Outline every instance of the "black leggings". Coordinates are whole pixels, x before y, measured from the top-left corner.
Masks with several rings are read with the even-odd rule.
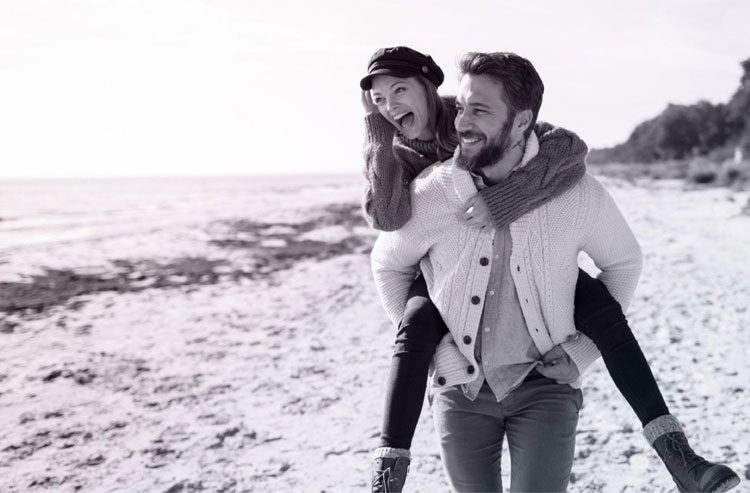
[[[381,437],[381,446],[409,449],[421,411],[425,393],[428,368],[437,345],[448,330],[437,309],[429,298],[424,278],[420,276],[411,286],[403,318],[398,330],[390,371],[386,397],[384,418]],[[603,283],[579,269],[579,277],[576,285],[574,317],[576,328],[590,338],[597,346],[613,381],[644,426],[652,420],[669,412],[648,364],[630,328],[619,304],[611,295]]]

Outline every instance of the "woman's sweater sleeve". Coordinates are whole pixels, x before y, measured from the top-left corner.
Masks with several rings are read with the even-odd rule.
[[[553,127],[546,123],[539,123],[535,129],[539,136],[539,153],[525,166],[513,172],[501,182],[479,192],[487,205],[496,228],[500,229],[515,221],[525,214],[534,210],[567,190],[580,181],[586,172],[585,157],[588,151],[586,144],[574,133],[559,127]]]
[[[369,224],[376,229],[383,231],[394,231],[399,229],[410,219],[411,213],[410,183],[413,178],[405,176],[406,170],[399,162],[394,152],[393,144],[395,129],[379,112],[366,115],[365,120],[364,168],[363,173],[367,181],[363,201],[363,208]]]

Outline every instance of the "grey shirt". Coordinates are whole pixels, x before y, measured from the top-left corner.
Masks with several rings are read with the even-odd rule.
[[[493,240],[493,254],[490,277],[487,289],[481,322],[476,335],[475,354],[480,365],[478,378],[463,386],[464,393],[471,400],[475,399],[486,380],[498,402],[505,398],[510,392],[519,386],[534,367],[541,363],[542,357],[529,334],[512,277],[510,271],[510,256],[513,244],[508,225],[496,231]],[[484,185],[479,177],[475,177],[478,188]]]

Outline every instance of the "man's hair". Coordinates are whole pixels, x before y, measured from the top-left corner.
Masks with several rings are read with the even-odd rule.
[[[503,94],[503,100],[512,110],[511,118],[518,112],[525,110],[532,110],[532,121],[524,133],[526,139],[533,130],[542,102],[544,87],[542,80],[533,65],[526,59],[512,52],[495,52],[491,53],[469,52],[462,56],[459,62],[459,73],[460,77],[467,75],[488,75],[502,84]]]

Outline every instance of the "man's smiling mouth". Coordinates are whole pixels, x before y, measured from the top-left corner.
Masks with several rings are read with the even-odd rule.
[[[473,135],[461,135],[460,137],[460,141],[462,145],[473,145],[478,143],[483,139],[479,136]]]

